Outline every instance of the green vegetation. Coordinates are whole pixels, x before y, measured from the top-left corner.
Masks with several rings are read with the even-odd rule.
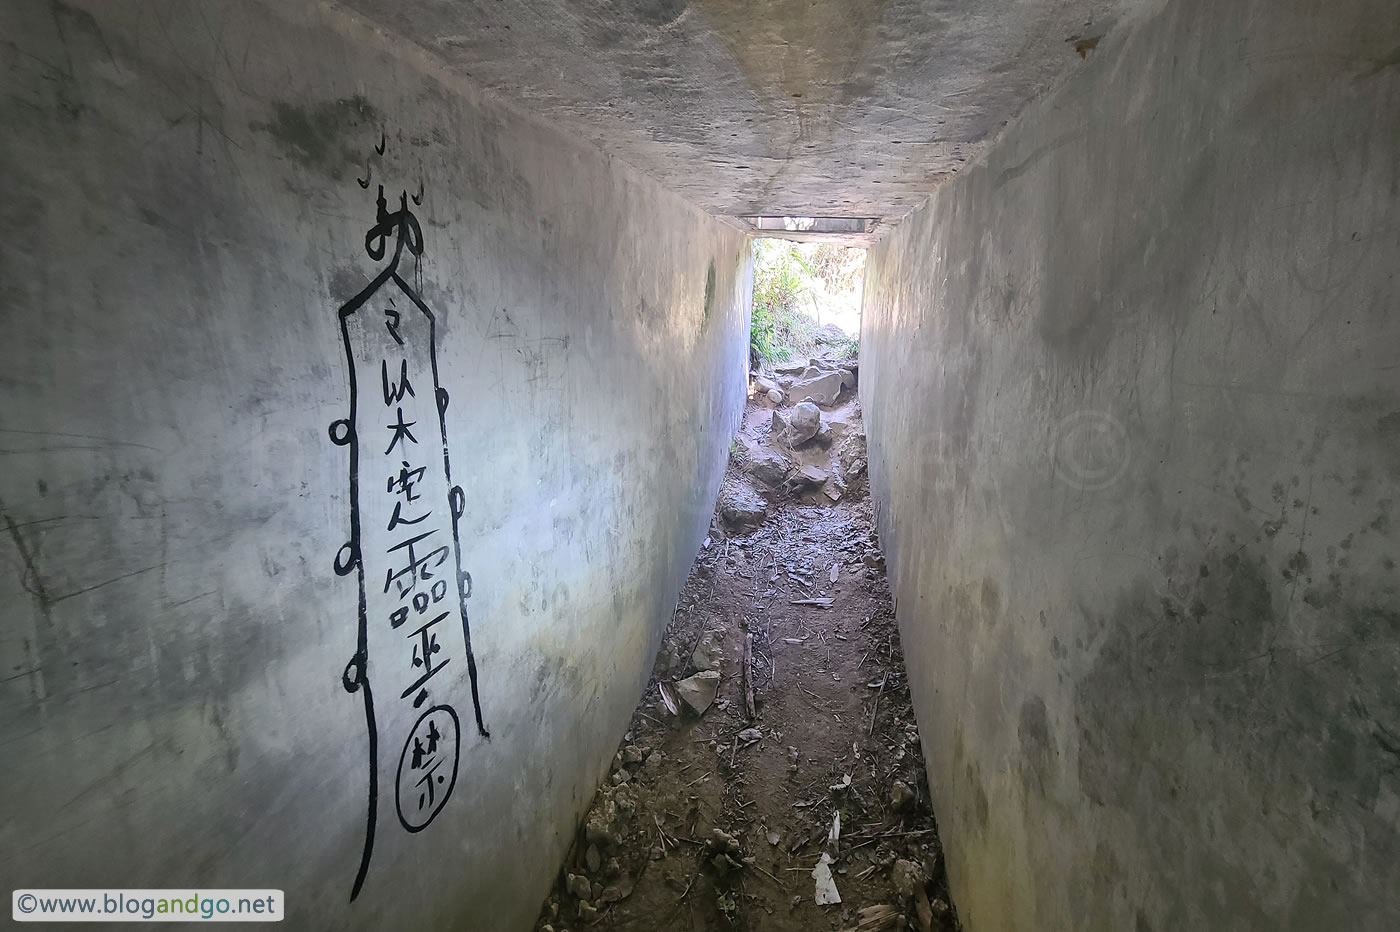
[[[797,243],[774,239],[756,239],[754,243],[754,290],[751,329],[751,346],[765,365],[812,355],[821,344],[831,346],[839,355],[849,357],[858,353],[858,337],[850,336],[836,340],[820,332],[824,325],[835,324],[848,334],[858,330],[859,304],[865,257],[862,249],[819,243]]]

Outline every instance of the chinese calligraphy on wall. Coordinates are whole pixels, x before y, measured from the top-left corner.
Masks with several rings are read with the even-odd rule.
[[[388,263],[363,290],[338,310],[350,386],[350,413],[330,426],[331,441],[349,451],[350,537],[335,558],[336,573],[357,576],[359,587],[357,648],[343,674],[344,689],[363,698],[369,750],[369,793],[365,846],[350,898],[354,900],[364,884],[378,833],[386,825],[412,834],[426,830],[448,802],[455,786],[465,742],[457,707],[464,684],[469,690],[477,735],[489,739],[482,717],[466,607],[472,577],[462,569],[458,525],[465,507],[465,493],[452,483],[447,427],[448,393],[440,386],[436,352],[436,317],[406,276],[409,263],[421,275],[422,232],[404,191],[391,211],[380,185],[375,223],[364,237],[370,258]],[[392,810],[382,795],[392,796]]]

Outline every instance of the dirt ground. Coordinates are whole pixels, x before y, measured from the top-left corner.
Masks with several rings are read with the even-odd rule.
[[[863,432],[856,401],[822,414],[839,430],[798,448],[785,447],[769,406],[750,405],[734,449],[721,498],[756,494],[768,504],[761,522],[735,528],[717,518],[684,588],[632,725],[540,915],[540,932],[704,930],[914,930],[937,932],[960,929],[949,896],[888,586],[865,492]],[[823,489],[783,482],[771,487],[753,477],[752,461],[766,452],[779,452],[795,467],[824,461],[836,478]],[[713,683],[712,674],[688,681],[701,668],[714,665],[720,676],[716,700],[700,715],[677,696]],[[814,871],[826,856],[840,903],[818,905]],[[843,472],[836,450],[843,450],[848,466]],[[679,714],[668,708],[663,683]]]

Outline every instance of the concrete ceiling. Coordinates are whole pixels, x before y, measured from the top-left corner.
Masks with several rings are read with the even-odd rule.
[[[424,48],[478,84],[594,143],[712,213],[727,217],[779,216],[873,218],[888,224],[911,210],[946,176],[963,165],[1032,99],[1092,55],[1095,40],[1121,26],[1127,13],[1153,0],[568,0],[341,0],[341,5]]]

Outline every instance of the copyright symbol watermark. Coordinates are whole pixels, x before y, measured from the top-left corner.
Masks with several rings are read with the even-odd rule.
[[[30,913],[34,912],[37,907],[37,898],[32,894],[23,894],[16,899],[16,906],[21,912]]]
[[[1056,427],[1051,450],[1056,477],[1072,487],[1084,491],[1102,490],[1115,483],[1123,474],[1129,464],[1131,453],[1128,433],[1121,423],[1108,413],[1099,411],[1076,411],[1062,420]]]

